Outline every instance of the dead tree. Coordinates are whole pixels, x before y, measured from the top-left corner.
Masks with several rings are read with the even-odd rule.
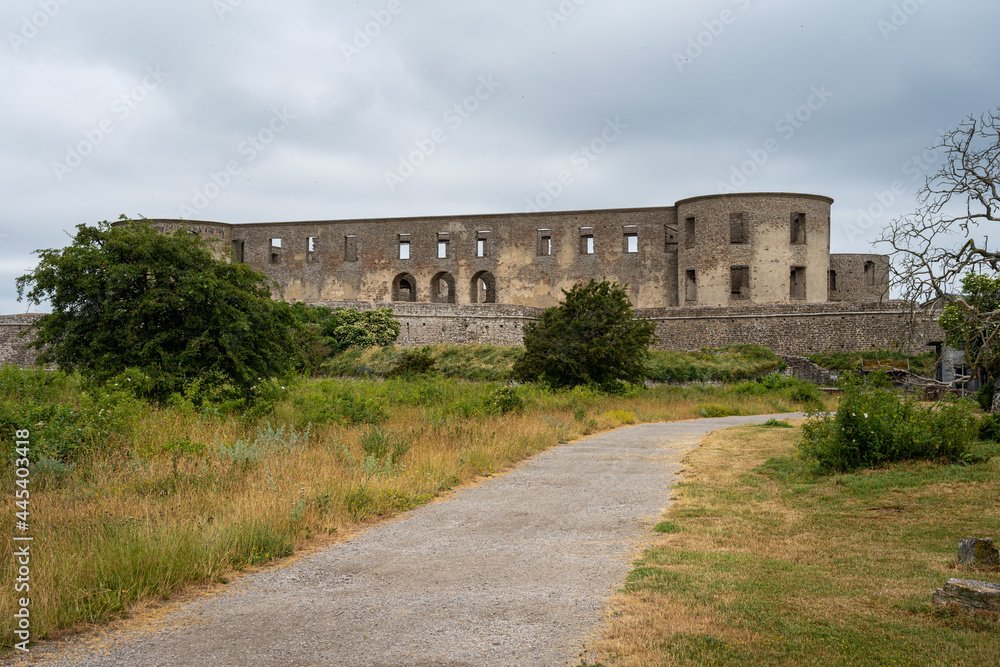
[[[965,349],[974,375],[981,370],[996,378],[1000,365],[1000,300],[976,298],[958,292],[957,287],[969,273],[1000,278],[1000,250],[989,246],[992,223],[1000,221],[1000,112],[998,108],[980,117],[970,116],[954,129],[944,134],[934,149],[943,155],[943,163],[937,172],[927,178],[918,195],[918,207],[915,212],[892,221],[883,231],[876,244],[888,247],[893,258],[891,280],[893,290],[917,308],[938,305],[961,315],[951,319],[962,322],[961,328],[946,327],[949,345]],[[993,399],[994,410],[1000,410],[1000,391]]]

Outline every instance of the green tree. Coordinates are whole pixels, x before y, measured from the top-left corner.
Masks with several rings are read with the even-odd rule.
[[[541,380],[556,386],[568,386],[592,384],[608,389],[618,388],[622,382],[640,382],[644,378],[648,347],[655,339],[655,325],[650,321],[635,317],[625,289],[617,283],[591,280],[588,285],[578,284],[568,291],[563,290],[564,299],[559,306],[546,309],[538,322],[529,323],[524,330],[525,354],[515,363],[514,376],[530,380]]]
[[[393,309],[388,307],[365,311],[360,311],[354,308],[342,308],[334,309],[324,306],[311,306],[301,303],[296,303],[291,307],[296,319],[302,323],[325,344],[326,354],[339,352],[349,347],[363,348],[394,345],[401,331],[400,323],[393,317]]]
[[[57,363],[63,370],[79,369],[87,380],[102,382],[131,368],[139,368],[151,378],[151,395],[161,400],[193,384],[250,400],[261,382],[287,373],[298,359],[293,329],[298,326],[287,303],[271,300],[271,284],[265,276],[242,263],[228,263],[213,256],[209,242],[183,228],[169,234],[158,233],[144,219],[113,225],[105,221],[92,226],[79,224],[69,247],[35,251],[42,259],[33,271],[16,279],[18,297],[36,305],[48,300],[52,312],[37,321],[34,346],[41,350],[40,361]]]

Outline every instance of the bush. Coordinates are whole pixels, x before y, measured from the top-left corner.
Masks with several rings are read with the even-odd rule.
[[[980,420],[978,426],[978,436],[980,440],[987,441],[991,441],[1000,443],[1000,416],[993,414],[986,414]]]
[[[488,395],[485,407],[486,411],[492,414],[504,415],[513,412],[523,412],[524,404],[523,400],[515,388],[507,386],[499,386]]]
[[[803,427],[804,437],[797,447],[804,456],[815,461],[822,471],[849,471],[904,460],[917,459],[960,461],[977,433],[977,422],[967,402],[949,403],[937,410],[922,407],[911,398],[894,391],[885,373],[873,373],[868,380],[848,372],[841,381],[843,393],[837,413],[812,420]]]
[[[428,347],[424,347],[412,350],[404,350],[399,360],[390,372],[388,373],[388,377],[408,377],[420,375],[426,375],[434,372],[436,362],[432,355]]]
[[[515,377],[526,380],[540,380],[555,386],[573,386],[593,384],[609,390],[620,389],[622,382],[637,383],[645,380],[647,349],[654,339],[655,326],[651,321],[635,317],[626,290],[620,285],[604,280],[599,283],[592,279],[588,285],[579,284],[564,292],[564,299],[559,306],[545,309],[539,321],[528,324],[524,330],[525,354],[514,364]]]

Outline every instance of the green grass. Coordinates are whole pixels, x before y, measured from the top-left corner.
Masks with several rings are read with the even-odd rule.
[[[793,453],[799,429],[745,428],[712,434],[685,462],[690,480],[679,485],[679,500],[666,512],[663,523],[675,526],[637,561],[621,596],[612,604],[616,610],[605,639],[591,649],[604,664],[625,665],[927,665],[940,664],[971,665],[1000,663],[1000,615],[958,613],[930,604],[930,594],[952,576],[1000,581],[1000,572],[964,571],[955,564],[958,541],[969,536],[1000,536],[1000,444],[979,442],[976,447],[987,462],[976,465],[943,465],[927,462],[907,462],[856,473],[819,476]]]
[[[768,349],[757,345],[738,345],[720,349],[704,348],[696,352],[650,351],[646,378],[655,382],[737,381],[756,378],[783,369],[785,365],[780,358]],[[513,365],[523,352],[523,348],[486,345],[458,345],[443,344],[423,347],[435,361],[435,371],[444,377],[477,381],[502,381],[510,378]],[[333,357],[322,365],[324,373],[333,376],[358,377],[387,377],[401,359],[404,351],[395,347],[361,349],[351,348]]]
[[[908,361],[911,372],[926,377],[933,377],[935,370],[935,359],[933,351],[916,355],[910,355],[894,350],[872,350],[860,352],[841,352],[821,353],[808,355],[809,359],[815,363],[830,370],[841,372],[849,370],[861,370],[863,360]]]

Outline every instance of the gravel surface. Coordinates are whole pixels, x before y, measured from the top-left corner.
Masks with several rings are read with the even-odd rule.
[[[621,586],[650,529],[670,499],[670,486],[677,481],[681,458],[707,433],[718,428],[766,421],[769,415],[641,425],[603,434],[544,451],[507,474],[497,476],[365,531],[350,540],[306,556],[291,565],[241,577],[222,592],[171,607],[155,625],[142,633],[126,628],[91,642],[80,637],[33,648],[30,663],[51,665],[112,666],[253,665],[449,666],[466,665],[576,665],[587,637],[601,629],[604,599]]]

